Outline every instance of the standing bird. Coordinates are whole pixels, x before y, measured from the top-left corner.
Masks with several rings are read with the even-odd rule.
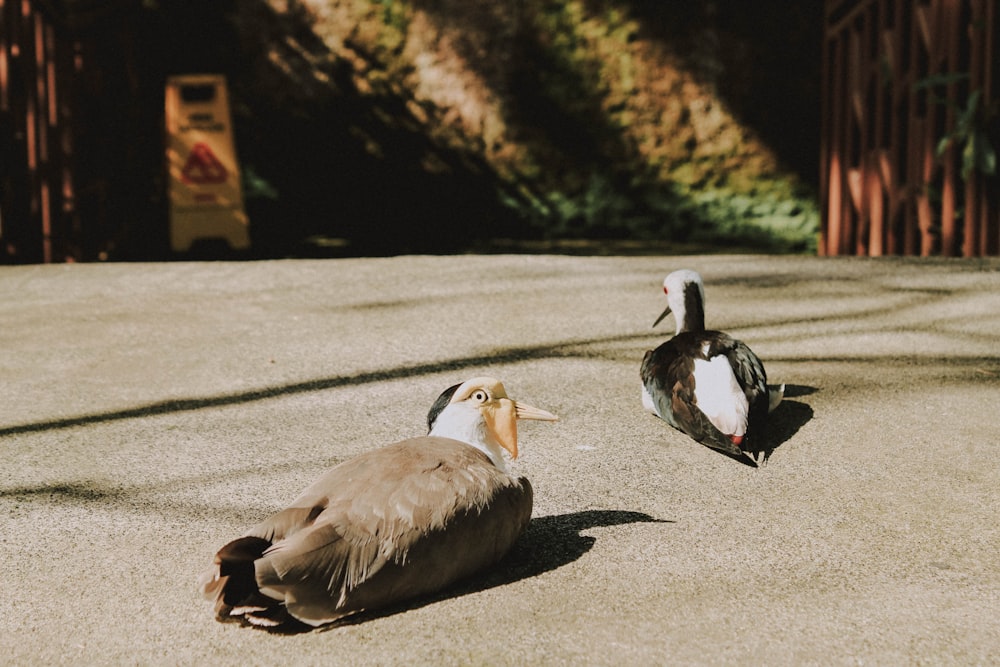
[[[517,458],[517,419],[556,421],[556,415],[509,399],[501,382],[481,376],[445,390],[428,413],[429,434],[369,451],[334,467],[301,493],[291,505],[225,546],[216,554],[212,568],[200,580],[203,595],[215,602],[216,618],[275,628],[293,619],[314,628],[366,610],[379,608],[437,590],[498,562],[510,549],[529,523],[532,507],[532,487],[526,478],[509,475],[502,448]]]
[[[663,287],[669,304],[654,323],[654,327],[672,311],[675,317],[676,331],[674,337],[645,354],[640,371],[643,387],[643,404],[645,408],[700,443],[752,465],[757,464],[744,453],[760,451],[768,413],[780,403],[785,385],[769,393],[763,364],[747,345],[725,333],[705,329],[704,290],[701,275],[689,269],[671,272],[664,280]]]

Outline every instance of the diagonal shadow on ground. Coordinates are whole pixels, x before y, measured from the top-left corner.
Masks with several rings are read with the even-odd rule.
[[[67,428],[111,421],[139,418],[246,403],[289,395],[363,384],[464,369],[474,367],[518,362],[556,357],[579,356],[573,349],[599,343],[619,342],[645,338],[640,335],[623,335],[589,340],[574,340],[553,344],[497,350],[478,355],[382,370],[361,372],[357,374],[318,379],[224,395],[162,401],[132,408],[4,427],[0,428],[0,437]]]

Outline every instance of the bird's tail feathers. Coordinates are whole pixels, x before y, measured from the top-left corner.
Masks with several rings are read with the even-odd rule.
[[[271,542],[261,537],[242,537],[227,544],[217,553],[212,567],[202,575],[199,581],[201,591],[205,598],[214,601],[217,621],[245,621],[251,616],[268,610],[279,605],[279,601],[264,595],[260,592],[256,582],[254,561],[261,557],[266,549],[271,546]]]
[[[785,385],[783,382],[781,385],[768,387],[768,412],[771,412],[782,402],[785,390]]]
[[[700,443],[723,454],[752,467],[757,467],[757,463],[740,445],[746,442],[741,439],[741,444],[737,444],[733,437],[723,433],[714,426],[704,414],[698,411],[700,436],[694,438]]]
[[[725,455],[733,459],[752,467],[758,467],[758,463],[751,453],[743,449],[732,441],[728,436],[722,435],[722,437],[714,437],[710,436],[698,441],[700,443]]]

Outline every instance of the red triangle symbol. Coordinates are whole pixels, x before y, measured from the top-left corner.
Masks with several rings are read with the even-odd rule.
[[[220,184],[226,181],[228,173],[224,165],[220,162],[206,143],[200,141],[192,147],[191,152],[181,172],[184,182],[194,184]]]

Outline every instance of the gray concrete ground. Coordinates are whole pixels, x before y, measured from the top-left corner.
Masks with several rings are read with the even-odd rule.
[[[188,664],[299,665],[996,664],[1000,659],[1000,470],[993,419],[1000,410],[1000,261],[878,260],[743,256],[653,257],[459,256],[297,261],[0,267],[0,568],[0,664]],[[512,396],[558,413],[562,422],[524,424],[517,470],[531,479],[536,491],[535,520],[513,554],[495,570],[430,599],[328,631],[282,637],[216,622],[194,583],[218,547],[288,501],[327,467],[370,448],[423,432],[425,411],[443,387],[481,373],[501,377]],[[765,360],[771,381],[788,383],[790,397],[774,415],[773,435],[779,445],[766,465],[753,470],[690,441],[641,409],[637,367],[644,351],[669,336],[672,323],[649,328],[665,304],[659,285],[667,271],[694,267],[705,277],[709,325],[742,337]]]

